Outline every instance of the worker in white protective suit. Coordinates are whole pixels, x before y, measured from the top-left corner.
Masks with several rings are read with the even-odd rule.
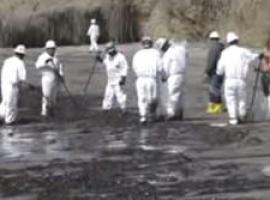
[[[91,19],[91,23],[89,28],[87,32],[87,36],[88,35],[90,40],[90,44],[89,51],[98,51],[99,47],[98,49],[98,41],[100,34],[100,29],[96,22],[96,19]]]
[[[2,68],[1,77],[1,89],[2,101],[0,107],[0,118],[4,120],[5,124],[10,125],[16,122],[17,117],[18,113],[18,99],[19,91],[21,87],[27,86],[31,89],[35,87],[26,82],[26,72],[24,60],[24,57],[26,53],[26,49],[24,45],[18,45],[15,49],[14,51],[15,55],[5,60]]]
[[[57,47],[55,41],[51,40],[50,40],[46,42],[45,48],[45,52],[41,54],[37,60],[36,64],[36,68],[40,71],[41,75],[42,93],[42,102],[41,115],[45,117],[53,116],[54,114],[54,107],[56,103],[56,100],[59,88],[61,82],[64,82],[64,76],[63,67],[61,63],[55,54],[56,53],[56,49]]]
[[[153,40],[149,37],[144,37],[142,40],[143,49],[139,50],[133,57],[133,69],[137,78],[136,85],[137,94],[138,100],[138,105],[140,117],[140,122],[143,124],[155,120],[156,115],[156,111],[158,103],[158,80],[160,77],[161,70],[160,61],[160,52],[153,48]]]
[[[186,64],[187,57],[187,53],[185,44],[180,45],[182,46],[173,45],[168,39],[164,38],[159,38],[156,42],[156,47],[161,53],[162,72],[162,76],[163,82],[167,82],[168,98],[166,105],[167,120],[183,120],[184,104],[183,99],[184,95],[185,75],[187,63]]]
[[[119,106],[123,112],[124,114],[126,110],[126,106],[127,96],[124,87],[125,84],[128,71],[128,63],[124,55],[117,50],[114,43],[112,42],[111,42],[106,45],[105,55],[106,56],[102,57],[99,55],[97,56],[97,60],[101,62],[105,65],[107,73],[107,78],[108,78],[103,101],[102,106],[103,110],[111,110],[114,106],[117,102]]]
[[[237,125],[239,122],[243,122],[245,118],[247,113],[246,102],[246,80],[248,71],[248,67],[250,62],[258,57],[258,54],[255,54],[248,50],[239,46],[239,38],[234,32],[229,32],[227,35],[227,42],[228,46],[222,53],[218,63],[217,70],[217,76],[224,76],[225,87],[224,88],[226,105],[228,110],[229,118],[229,124],[233,125]]]

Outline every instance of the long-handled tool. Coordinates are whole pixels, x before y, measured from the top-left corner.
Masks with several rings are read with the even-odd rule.
[[[93,64],[91,69],[90,69],[88,78],[85,85],[84,86],[83,93],[84,91],[84,96],[86,96],[87,91],[91,81],[96,69],[97,63],[96,58],[94,63],[95,64]]]
[[[53,71],[60,81],[64,87],[65,90],[70,100],[74,105],[74,106],[79,107],[79,105],[74,98],[71,92],[68,87],[67,88],[66,82],[64,78],[64,77],[61,76],[58,71],[54,70],[57,69],[54,63],[53,62],[52,60],[51,62],[54,69]]]
[[[100,51],[99,50],[95,56],[95,58],[94,63],[90,69],[87,81],[86,82],[83,89],[83,102],[86,98],[87,92],[91,81],[95,73],[98,62],[103,62],[97,58],[97,57],[101,55],[103,53]]]
[[[63,79],[61,82],[64,87],[65,90],[69,98],[74,105],[74,106],[79,107],[79,105],[74,98],[73,94],[72,94],[67,86],[66,81]]]
[[[254,116],[253,109],[257,94],[257,91],[260,75],[261,60],[259,60],[257,70],[256,68],[256,73],[255,82],[253,86],[252,93],[252,95],[250,105],[248,109],[246,117],[246,121],[252,121],[254,120]]]

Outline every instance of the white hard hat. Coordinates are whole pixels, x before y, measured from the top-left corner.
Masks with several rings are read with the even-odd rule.
[[[57,47],[55,41],[51,40],[48,40],[45,45],[45,47],[46,49],[55,48]]]
[[[161,50],[164,46],[165,44],[169,42],[166,38],[161,38],[157,39],[155,43],[155,47],[159,50]]]
[[[216,31],[214,31],[210,33],[209,36],[210,39],[216,39],[220,38],[220,36],[218,32]]]
[[[23,45],[18,45],[14,50],[14,52],[20,54],[24,54],[22,55],[26,54],[26,47]]]
[[[91,19],[91,24],[95,24],[96,23],[96,19],[92,18],[94,19]]]
[[[238,34],[237,36],[234,32],[230,32],[228,33],[227,34],[227,43],[230,43],[234,41],[239,40]]]

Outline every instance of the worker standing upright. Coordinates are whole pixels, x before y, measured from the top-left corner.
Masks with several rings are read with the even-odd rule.
[[[160,59],[160,55],[157,50],[153,48],[153,40],[149,37],[143,37],[142,40],[143,49],[139,50],[133,57],[133,69],[137,77],[136,86],[138,101],[138,105],[140,117],[140,122],[143,124],[155,120],[156,115],[156,111],[158,103],[158,80],[161,76],[160,77],[161,70]]]
[[[125,91],[124,86],[126,83],[126,79],[128,71],[128,63],[124,55],[117,50],[115,45],[112,41],[106,45],[105,54],[104,58],[99,55],[97,56],[97,60],[105,65],[107,73],[107,78],[108,78],[103,101],[102,105],[102,109],[106,111],[112,109],[114,106],[117,102],[119,106],[123,112],[124,114],[126,111],[126,106],[127,96]]]
[[[266,43],[266,49],[264,53],[262,59],[263,57],[263,63],[260,70],[262,74],[261,79],[261,81],[263,93],[266,99],[267,105],[267,118],[270,119],[270,38],[269,38]]]
[[[224,76],[225,80],[225,85],[224,90],[225,94],[226,106],[228,110],[229,118],[229,124],[233,125],[237,125],[238,123],[243,122],[246,118],[247,113],[246,100],[246,81],[247,77],[248,69],[250,62],[258,57],[258,54],[253,53],[247,49],[239,46],[239,37],[234,33],[230,31],[227,35],[227,43],[228,47],[222,52],[219,62],[218,61],[217,74],[219,76]]]
[[[220,42],[220,37],[218,31],[214,31],[210,33],[209,37],[211,44],[208,54],[207,62],[207,66],[205,72],[206,75],[210,81],[209,90],[209,101],[207,111],[209,113],[220,113],[223,111],[224,107],[222,101],[222,87],[223,77],[220,77],[216,75],[216,70],[218,61],[222,52],[224,48],[224,44]]]
[[[19,91],[22,86],[26,86],[30,88],[32,90],[33,86],[26,82],[26,71],[25,67],[24,58],[26,53],[26,49],[24,45],[18,45],[14,50],[15,55],[5,60],[2,68],[1,77],[1,89],[2,101],[0,105],[0,118],[4,120],[5,124],[10,125],[11,125],[16,122],[17,117],[18,113],[18,99]]]
[[[90,45],[89,50],[90,52],[94,51],[98,51],[99,47],[98,49],[98,41],[100,34],[100,30],[99,26],[96,22],[96,19],[91,19],[91,23],[89,28],[87,32],[87,34],[89,37],[90,41]]]
[[[36,68],[40,71],[41,75],[42,93],[42,102],[41,115],[45,117],[53,116],[54,114],[54,109],[59,88],[60,84],[60,83],[64,81],[64,77],[63,66],[56,55],[56,49],[57,47],[55,41],[51,40],[50,40],[46,42],[45,47],[45,52],[41,54],[37,60],[36,64]]]
[[[168,92],[168,101],[166,106],[167,118],[169,120],[183,120],[184,104],[184,95],[185,75],[187,63],[186,64],[187,58],[187,54],[186,47],[183,43],[181,46],[172,44],[168,39],[164,38],[159,38],[156,42],[156,48],[160,51],[161,55],[162,73],[162,78],[164,82],[167,82],[168,86],[167,88]]]

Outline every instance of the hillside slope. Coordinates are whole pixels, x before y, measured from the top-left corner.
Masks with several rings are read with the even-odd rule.
[[[146,34],[154,37],[165,36],[176,38],[187,38],[193,40],[200,40],[206,37],[210,30],[217,29],[224,35],[228,31],[233,30],[240,34],[243,42],[253,45],[262,45],[270,32],[270,24],[267,23],[270,16],[270,1],[266,0],[168,0],[65,0],[1,0],[0,9],[0,14],[1,18],[0,23],[0,46],[7,46],[14,45],[21,42],[33,46],[40,46],[49,38],[54,38],[61,44],[65,45],[70,44],[81,44],[87,42],[88,39],[85,34],[89,24],[89,18],[96,17],[101,25],[102,31],[101,42],[105,42],[110,38],[114,38],[120,42],[130,42],[138,40],[142,34]]]

